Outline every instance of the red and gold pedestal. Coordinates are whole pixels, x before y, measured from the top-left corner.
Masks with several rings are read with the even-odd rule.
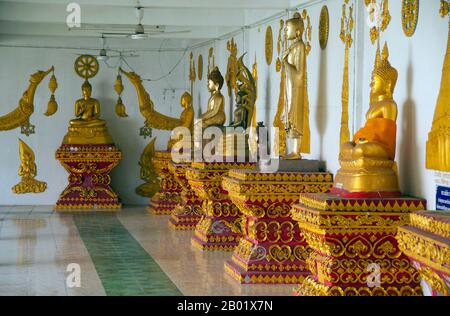
[[[193,162],[190,168],[187,169],[186,176],[192,188],[203,203],[202,210],[203,216],[197,225],[191,242],[193,246],[202,250],[217,250],[232,251],[238,244],[241,234],[241,213],[234,203],[229,199],[228,192],[223,188],[222,183],[223,177],[227,175],[230,169],[252,169],[257,165],[254,163],[245,162],[240,163],[198,162]]]
[[[180,195],[182,190],[180,186],[169,169],[169,164],[172,160],[170,151],[156,151],[152,161],[155,169],[161,180],[160,186],[161,190],[154,195],[150,200],[147,210],[154,215],[170,215],[181,200]]]
[[[408,224],[411,212],[425,209],[426,204],[425,200],[405,197],[391,198],[346,198],[336,195],[327,193],[323,194],[301,194],[299,204],[295,205],[291,212],[294,220],[298,222],[302,234],[313,251],[307,261],[308,266],[312,274],[303,281],[296,290],[296,294],[304,296],[313,295],[325,296],[380,295],[422,295],[419,274],[406,256],[401,251],[395,237],[399,226]]]
[[[422,279],[423,284],[429,294],[433,296],[449,296],[450,282],[450,215],[447,211],[437,212],[423,211],[411,215],[411,221],[410,225],[399,228],[397,238],[400,248],[410,259],[418,270]]]
[[[310,273],[306,265],[306,260],[311,251],[302,235],[298,226],[291,218],[290,213],[293,204],[298,202],[300,193],[311,192],[328,192],[333,184],[332,174],[324,172],[286,172],[268,173],[259,171],[243,170],[232,170],[223,182],[224,187],[229,193],[231,199],[244,215],[243,226],[243,236],[233,254],[232,259],[225,263],[225,272],[241,283],[246,284],[298,284]]]
[[[70,209],[120,209],[122,205],[119,201],[118,197],[110,185],[111,181],[110,174],[111,170],[116,167],[122,158],[121,152],[114,144],[104,145],[78,145],[64,144],[56,151],[56,158],[69,173],[69,184],[61,194],[56,204],[55,208],[58,210]]]
[[[176,230],[190,230],[194,229],[200,220],[202,215],[202,202],[192,189],[186,177],[186,169],[191,166],[191,163],[183,163],[177,164],[172,161],[169,165],[169,168],[174,177],[182,189],[181,196],[181,201],[174,209],[169,220],[169,226]]]

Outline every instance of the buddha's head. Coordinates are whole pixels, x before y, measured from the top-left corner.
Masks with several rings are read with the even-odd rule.
[[[208,75],[208,90],[211,92],[213,92],[221,89],[224,83],[224,79],[218,67],[216,66]]]
[[[89,99],[91,96],[92,88],[89,82],[87,80],[83,83],[82,88],[82,92],[85,99]]]
[[[181,95],[181,100],[180,102],[183,108],[187,108],[191,105],[192,101],[192,97],[191,96],[188,92],[184,92],[182,96]]]
[[[371,91],[370,96],[371,102],[384,99],[392,99],[398,76],[398,73],[396,69],[392,67],[389,61],[389,53],[387,43],[386,43],[381,54],[378,47],[373,73],[372,74]]]
[[[286,22],[286,35],[288,40],[293,40],[301,37],[304,31],[304,23],[302,18],[301,17],[300,13],[296,12],[293,17]]]

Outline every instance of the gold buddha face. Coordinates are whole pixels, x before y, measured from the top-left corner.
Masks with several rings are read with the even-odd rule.
[[[304,26],[303,21],[299,13],[295,13],[293,18],[287,21],[286,26],[286,35],[288,40],[293,40],[299,38],[300,38],[304,31]]]
[[[386,95],[387,91],[386,85],[383,79],[374,73],[372,76],[372,80],[370,86],[371,89],[370,96],[372,100],[376,99],[380,96]]]
[[[215,67],[212,72],[208,75],[208,90],[211,92],[217,91],[221,89],[224,83],[224,79],[219,70],[218,67]]]
[[[82,92],[85,99],[89,99],[91,97],[92,89],[90,85],[91,84],[83,84],[82,87]]]
[[[392,98],[394,89],[396,85],[398,74],[396,69],[392,67],[388,59],[390,54],[386,43],[382,53],[380,54],[379,50],[377,50],[375,63],[373,72],[372,73],[372,80],[370,86],[371,90],[370,95],[371,102],[378,100]]]
[[[181,102],[180,102],[183,108],[185,108],[189,107],[192,101],[191,95],[189,93],[185,92],[182,96],[181,98]]]

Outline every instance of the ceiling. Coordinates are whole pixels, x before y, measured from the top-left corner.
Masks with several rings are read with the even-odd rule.
[[[100,38],[103,33],[133,33],[138,20],[135,7],[139,6],[143,7],[144,15],[142,20],[146,33],[158,30],[158,34],[153,34],[148,39],[137,41],[121,36],[104,34],[108,47],[160,48],[163,42],[165,47],[181,48],[212,39],[239,29],[256,21],[272,16],[300,3],[308,1],[294,0],[151,0],[36,0],[0,0],[0,44],[4,46],[8,44],[36,45],[44,43],[47,45],[80,47],[84,46],[97,47],[101,46]],[[79,3],[81,10],[81,28],[69,28],[66,23],[67,13],[67,5],[71,2]]]

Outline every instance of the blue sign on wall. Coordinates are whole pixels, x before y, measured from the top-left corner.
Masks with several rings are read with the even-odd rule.
[[[443,186],[439,186],[437,187],[436,200],[436,210],[450,210],[450,188],[448,187]]]

